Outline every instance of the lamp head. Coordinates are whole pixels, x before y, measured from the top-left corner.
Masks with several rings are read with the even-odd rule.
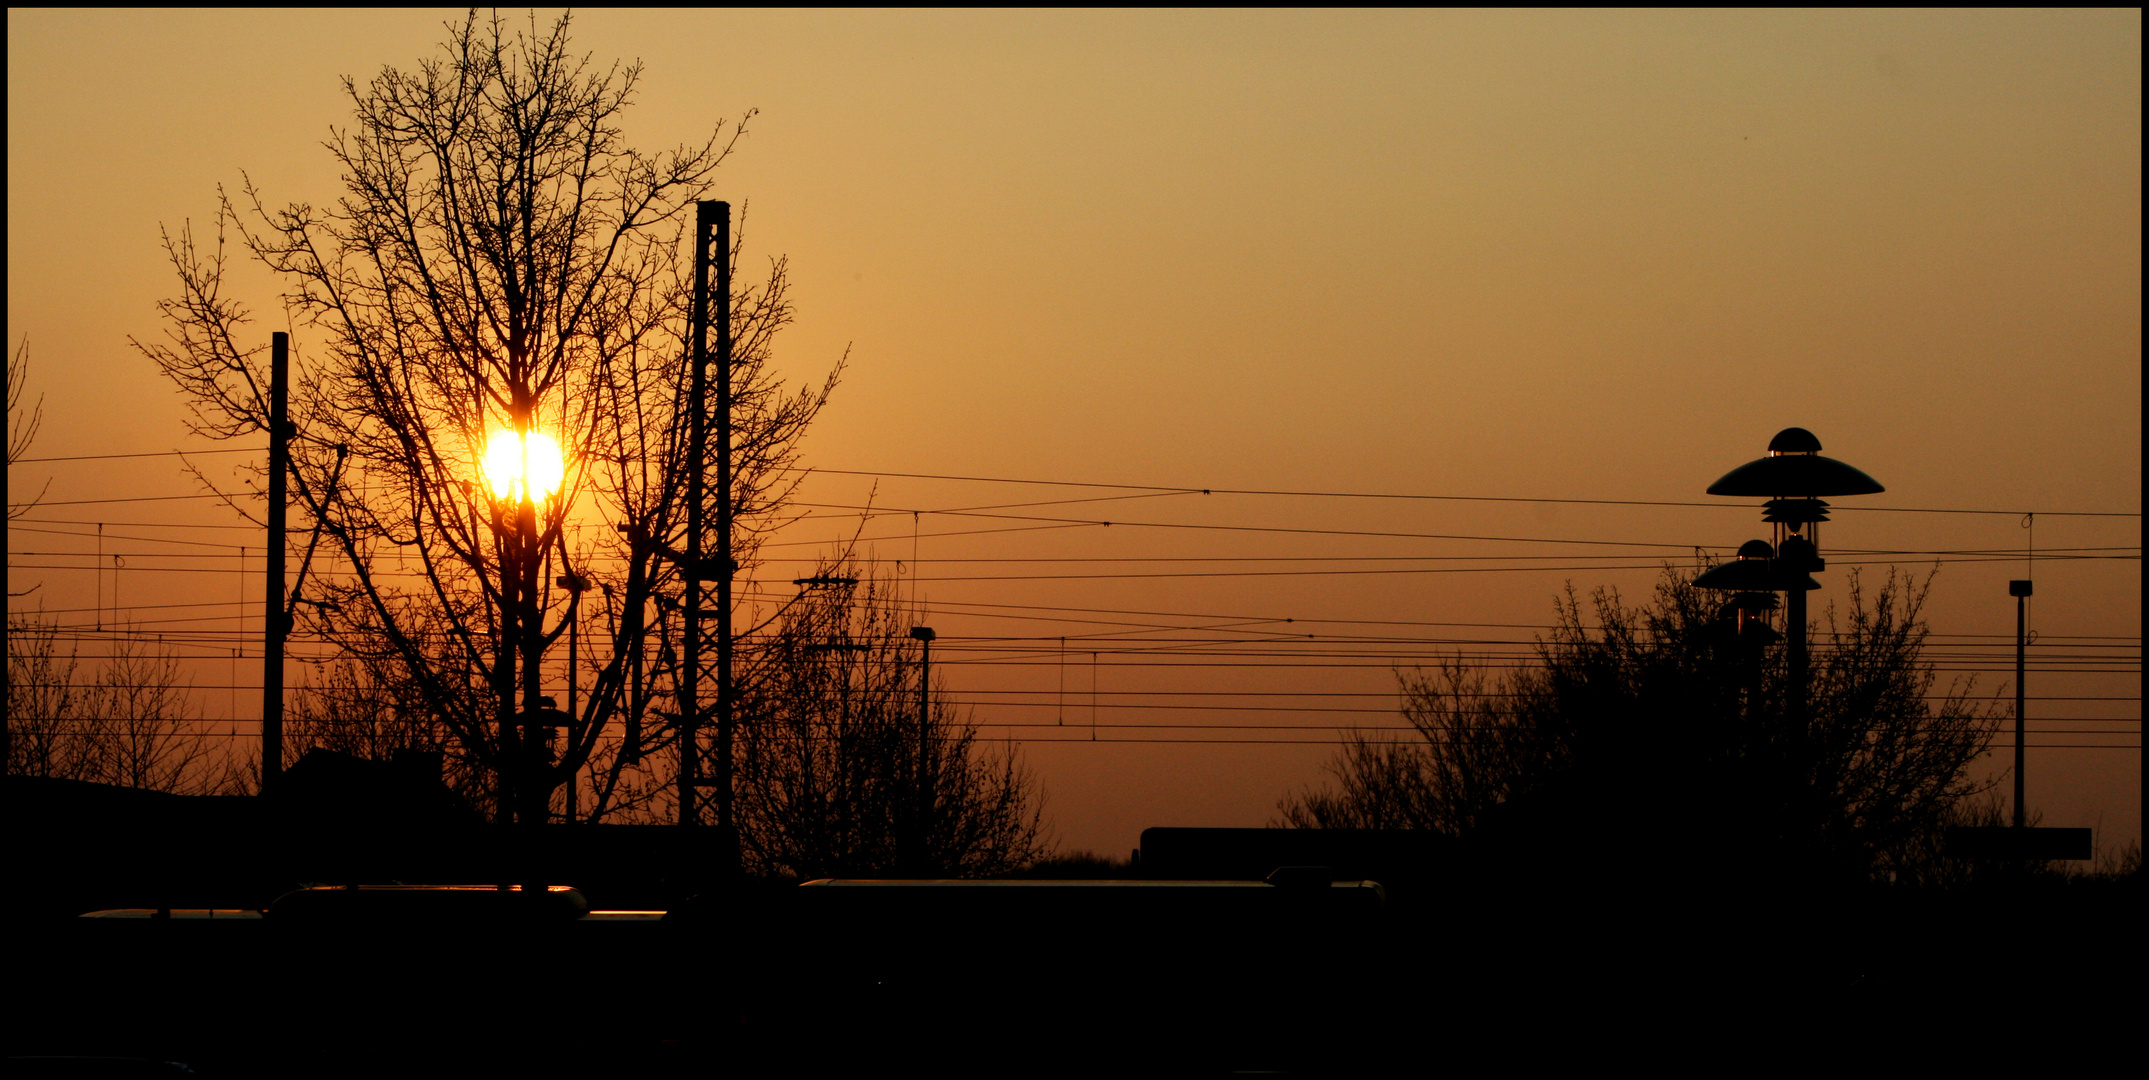
[[[1768,593],[1801,589],[1809,591],[1820,588],[1819,583],[1803,571],[1812,567],[1795,568],[1788,563],[1775,561],[1777,554],[1766,541],[1751,540],[1741,546],[1736,559],[1713,567],[1693,579],[1696,587],[1742,593]],[[1804,542],[1795,537],[1786,542],[1784,555],[1791,555]],[[1803,549],[1810,554],[1810,545]]]
[[[1818,453],[1822,443],[1807,429],[1792,427],[1779,432],[1769,443],[1769,456],[1749,462],[1724,475],[1707,489],[1708,494],[1730,496],[1815,498],[1879,493],[1885,490],[1881,484],[1857,468]]]

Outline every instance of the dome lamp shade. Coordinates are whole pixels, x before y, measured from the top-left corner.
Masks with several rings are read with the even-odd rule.
[[[1809,591],[1820,589],[1820,584],[1809,575],[1791,573],[1774,559],[1775,551],[1765,540],[1751,540],[1741,546],[1736,559],[1714,567],[1695,578],[1693,584],[1698,587],[1733,592],[1777,592],[1799,587]],[[1795,585],[1801,578],[1804,585]]]
[[[1808,430],[1794,427],[1781,431],[1770,441],[1769,456],[1739,466],[1708,487],[1707,494],[1740,497],[1827,497],[1882,493],[1885,487],[1855,466],[1818,454],[1821,443]]]
[[[1798,427],[1791,427],[1783,430],[1773,437],[1768,447],[1770,455],[1789,454],[1817,454],[1823,447],[1816,436],[1806,429]]]

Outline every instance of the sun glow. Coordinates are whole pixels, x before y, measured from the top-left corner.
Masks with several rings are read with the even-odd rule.
[[[533,501],[542,502],[559,490],[564,478],[564,458],[559,444],[546,433],[534,431],[520,437],[513,431],[495,430],[489,438],[482,465],[485,478],[490,485],[496,498],[520,500],[525,492],[525,483]]]

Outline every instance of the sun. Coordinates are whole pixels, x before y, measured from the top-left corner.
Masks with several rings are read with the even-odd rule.
[[[534,502],[543,502],[558,491],[564,479],[564,457],[558,442],[543,432],[533,431],[524,436],[502,429],[493,432],[489,438],[482,463],[484,475],[497,499],[519,501],[526,492]]]

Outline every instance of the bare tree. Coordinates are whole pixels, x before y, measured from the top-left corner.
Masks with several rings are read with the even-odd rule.
[[[95,772],[99,750],[83,737],[75,721],[89,711],[89,689],[82,682],[75,655],[61,656],[57,647],[58,626],[51,621],[10,613],[7,625],[7,775],[84,779]]]
[[[1930,847],[1961,806],[1985,789],[1968,772],[1997,729],[1999,710],[1962,681],[1933,697],[1936,674],[1922,652],[1927,632],[1920,616],[1929,584],[1895,572],[1874,592],[1852,573],[1847,611],[1828,610],[1811,680],[1810,724],[1798,725],[1784,713],[1782,650],[1741,641],[1721,616],[1719,601],[1668,567],[1651,605],[1630,608],[1608,590],[1592,596],[1590,625],[1572,592],[1558,606],[1558,627],[1538,644],[1535,664],[1492,676],[1458,658],[1436,670],[1399,673],[1404,711],[1416,738],[1352,737],[1331,766],[1335,784],[1285,797],[1278,805],[1284,825],[1315,828],[1419,828],[1460,836],[1492,826],[1534,803],[1636,826],[1679,818],[1720,823],[1757,853],[1815,858],[1841,871],[1892,876]]]
[[[493,798],[492,775],[450,755],[442,726],[431,721],[426,703],[408,680],[379,680],[362,664],[347,656],[312,664],[286,706],[284,721],[284,764],[288,769],[314,747],[369,761],[392,763],[411,753],[439,755],[442,766],[441,779],[457,798],[470,805],[488,805]]]
[[[568,18],[519,31],[473,14],[450,30],[441,55],[408,72],[387,67],[366,86],[345,78],[356,120],[327,141],[347,186],[334,205],[269,208],[249,183],[240,202],[222,200],[214,249],[200,250],[189,228],[165,237],[180,293],[162,305],[170,340],[137,346],[189,396],[198,433],[225,439],[268,430],[267,374],[248,308],[224,294],[225,235],[235,231],[247,254],[287,284],[282,300],[304,346],[294,349],[292,489],[324,549],[297,608],[298,618],[434,726],[455,770],[491,775],[500,820],[545,820],[555,790],[585,770],[611,778],[598,814],[649,810],[660,787],[653,774],[678,758],[678,594],[685,538],[688,410],[715,406],[689,400],[686,340],[691,289],[681,247],[692,213],[745,128],[721,125],[707,142],[649,156],[627,146],[617,125],[640,79],[638,65],[598,67],[568,51]],[[770,366],[772,337],[790,318],[784,262],[774,260],[764,280],[733,295],[733,482],[731,498],[747,574],[756,538],[777,523],[795,486],[798,442],[833,388],[841,361],[821,384],[789,390]],[[556,724],[544,704],[547,655],[572,619],[601,638],[586,649],[581,708]],[[560,447],[560,476],[543,479],[546,438]]]
[[[37,434],[42,422],[42,394],[25,408],[24,403],[28,378],[27,341],[26,337],[9,362],[7,373],[7,404],[9,424],[7,451],[7,460],[10,468],[27,453]],[[38,495],[20,503],[8,503],[8,520],[13,520],[25,514],[41,501],[44,491],[41,487]]]
[[[1042,856],[1041,794],[1011,746],[991,751],[978,742],[978,728],[939,691],[931,692],[921,711],[919,643],[908,635],[909,620],[887,579],[860,579],[855,567],[841,563],[821,567],[798,602],[788,606],[755,648],[740,740],[738,822],[750,869],[764,874],[801,876],[879,873],[985,876],[1018,870]]]
[[[12,492],[12,467],[27,454],[41,426],[42,416],[42,395],[25,405],[28,376],[27,341],[26,337],[8,363],[6,392],[9,425],[8,429],[7,460],[10,471],[10,488]],[[13,521],[25,515],[39,504],[49,488],[49,478],[36,495],[21,502],[8,502],[7,519]],[[27,596],[41,586],[34,585],[23,590],[8,592],[9,597]]]
[[[216,742],[218,735],[196,716],[176,653],[125,627],[110,634],[113,652],[99,665],[86,671],[72,650],[63,656],[58,647],[63,632],[56,623],[24,614],[8,617],[7,774],[75,780],[183,794],[205,794],[234,790],[244,783]]]

